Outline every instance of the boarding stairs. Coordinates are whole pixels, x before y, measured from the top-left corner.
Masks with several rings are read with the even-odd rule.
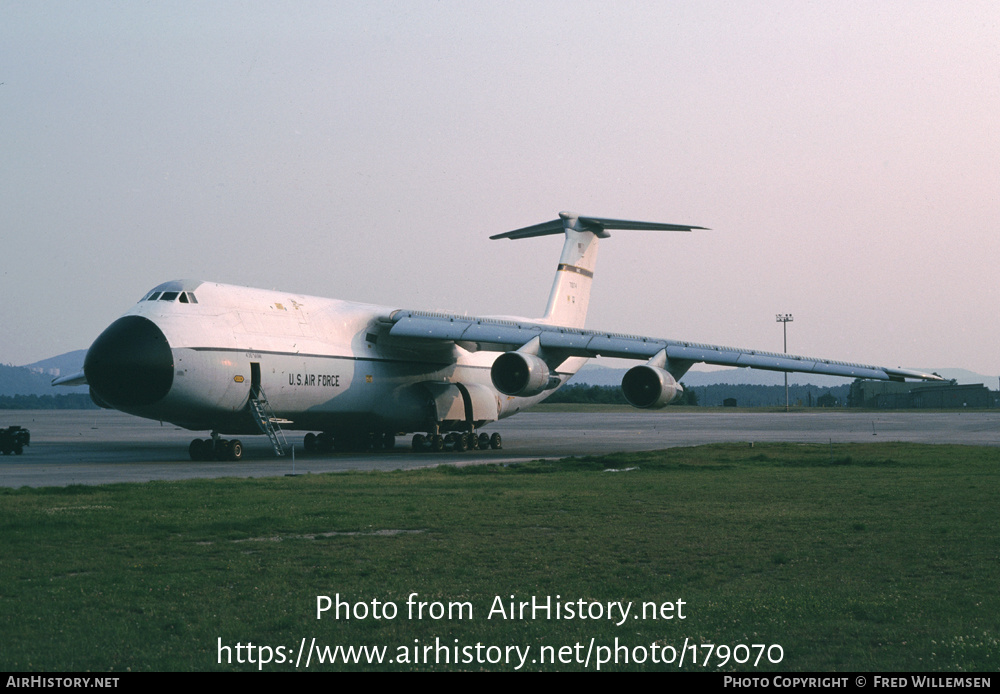
[[[280,427],[280,423],[289,423],[289,420],[280,419],[275,416],[262,390],[258,386],[251,394],[249,399],[250,409],[255,421],[262,432],[269,437],[276,455],[280,457],[285,455],[288,444],[283,432]]]

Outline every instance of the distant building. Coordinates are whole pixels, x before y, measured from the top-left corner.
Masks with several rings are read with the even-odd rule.
[[[854,407],[865,407],[881,409],[910,409],[988,408],[994,406],[994,395],[982,384],[958,385],[953,382],[933,385],[911,383],[859,380],[852,383],[848,404]]]
[[[876,397],[888,394],[906,394],[914,387],[912,383],[856,379],[851,385],[848,400],[848,407],[876,407]]]

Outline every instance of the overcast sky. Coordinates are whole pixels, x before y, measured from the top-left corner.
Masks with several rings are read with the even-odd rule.
[[[194,278],[412,308],[538,316],[544,308],[562,240],[488,241],[491,234],[556,218],[557,212],[700,225],[713,229],[687,234],[616,232],[601,245],[588,327],[778,351],[783,343],[775,313],[791,313],[789,352],[892,366],[1000,371],[1000,4],[993,2],[609,2],[185,2],[3,2],[0,6],[0,258],[0,363],[24,364],[89,345],[101,330],[156,284],[169,279]]]

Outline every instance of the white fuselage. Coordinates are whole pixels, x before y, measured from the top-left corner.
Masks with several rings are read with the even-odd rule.
[[[491,382],[490,368],[500,352],[471,351],[451,342],[433,342],[425,346],[395,345],[389,331],[392,308],[274,291],[194,281],[163,283],[125,314],[150,320],[163,334],[172,356],[172,377],[165,395],[154,402],[110,403],[114,407],[142,417],[167,421],[192,430],[211,430],[227,434],[261,433],[247,411],[252,388],[260,388],[284,428],[316,431],[363,430],[399,433],[475,426],[509,416],[546,398],[554,389],[532,397],[514,397],[499,393]],[[572,358],[558,369],[562,385],[585,360]]]

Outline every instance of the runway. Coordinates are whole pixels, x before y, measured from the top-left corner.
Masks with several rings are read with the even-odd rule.
[[[816,410],[808,412],[774,413],[707,408],[702,412],[668,410],[602,413],[526,412],[483,429],[502,433],[503,450],[460,453],[416,453],[410,450],[409,439],[398,438],[396,449],[379,452],[323,455],[302,453],[301,434],[288,432],[290,443],[295,443],[295,457],[276,458],[265,436],[243,438],[245,458],[238,462],[192,462],[187,455],[188,445],[197,433],[111,411],[5,411],[0,414],[0,426],[19,425],[31,431],[31,443],[22,456],[0,457],[0,487],[32,487],[226,477],[259,477],[355,470],[395,470],[449,464],[508,463],[537,459],[649,450],[723,442],[794,442],[827,443],[893,441],[1000,446],[1000,412],[865,412]]]

